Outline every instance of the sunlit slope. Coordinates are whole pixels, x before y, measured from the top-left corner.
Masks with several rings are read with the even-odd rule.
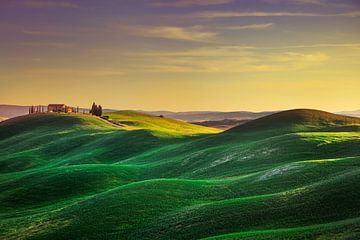
[[[105,115],[109,116],[109,120],[120,125],[125,127],[128,129],[145,129],[150,131],[157,136],[191,136],[203,134],[218,133],[221,131],[216,129],[192,124],[177,120],[162,117],[154,116],[136,112],[130,111],[118,111],[120,112],[108,113]]]
[[[185,136],[172,138],[161,134],[156,130],[137,130],[129,131],[127,126],[115,127],[100,119],[89,117],[97,123],[83,125],[73,120],[66,124],[62,121],[48,125],[38,122],[37,127],[29,129],[24,121],[17,127],[17,123],[12,127],[0,125],[0,192],[0,218],[1,238],[8,239],[199,239],[358,239],[360,224],[360,147],[359,119],[349,118],[313,110],[294,110],[254,121],[244,129],[236,128],[219,134],[196,137]]]

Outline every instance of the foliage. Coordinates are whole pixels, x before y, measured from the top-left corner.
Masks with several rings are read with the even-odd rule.
[[[102,107],[100,104],[99,106],[95,104],[95,103],[94,101],[90,111],[90,114],[101,117],[102,115]]]

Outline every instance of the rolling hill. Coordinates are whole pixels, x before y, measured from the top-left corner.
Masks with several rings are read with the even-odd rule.
[[[211,127],[223,130],[227,130],[234,127],[245,123],[250,121],[252,120],[243,120],[229,119],[225,119],[223,120],[212,121],[194,122],[190,122],[193,124],[204,126]]]
[[[28,114],[29,110],[29,108],[28,106],[10,105],[0,104],[0,116],[2,116],[4,118],[10,118],[24,115]]]
[[[273,112],[255,112],[241,111],[229,112],[207,111],[198,111],[182,112],[160,111],[147,111],[137,110],[136,113],[142,113],[146,115],[159,116],[161,115],[167,118],[174,119],[182,121],[191,122],[197,122],[194,124],[212,127],[215,126],[215,127],[220,126],[219,129],[227,129],[230,127],[235,126],[237,121],[241,121],[250,120],[258,118],[272,114]],[[7,119],[28,114],[28,110],[29,106],[9,105],[2,104],[4,105],[0,105],[0,116],[1,116]],[[122,112],[122,113],[129,112],[135,112],[133,111],[125,110],[121,111],[113,109],[102,109],[105,114],[109,113]],[[79,108],[79,112],[88,112],[90,109],[83,108]],[[229,120],[233,122],[231,124]],[[223,124],[225,121],[225,125]]]
[[[110,121],[120,126],[122,126],[128,129],[145,129],[149,131],[158,136],[162,135],[177,136],[184,136],[197,135],[203,133],[207,134],[210,133],[219,133],[220,130],[213,128],[207,127],[203,127],[181,121],[163,117],[154,116],[142,113],[131,111],[119,111],[106,114]]]
[[[360,108],[359,110],[349,111],[343,111],[338,113],[338,114],[350,116],[356,117],[360,117]]]
[[[113,124],[101,119],[85,115],[43,114],[20,117],[0,123],[0,238],[5,239],[359,239],[360,231],[360,119],[341,116],[315,110],[299,109],[272,114],[220,133],[212,129],[163,118],[130,112],[120,112],[109,114],[109,119]]]
[[[211,111],[196,111],[182,112],[160,111],[144,111],[142,112],[156,116],[162,115],[171,118],[189,122],[193,122],[214,121],[220,121],[225,119],[242,120],[250,120],[255,119],[269,115],[270,115],[276,112],[260,112],[238,111],[229,112]]]

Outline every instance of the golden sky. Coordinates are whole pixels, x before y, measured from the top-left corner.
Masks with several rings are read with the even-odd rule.
[[[332,111],[360,109],[360,3],[354,0],[337,1],[325,0],[184,0],[164,1],[160,0],[86,1],[15,0],[0,2],[0,103],[28,105],[33,104],[62,103],[87,107],[95,100],[106,108],[185,111],[194,110],[245,110],[258,111],[297,108],[314,108]]]

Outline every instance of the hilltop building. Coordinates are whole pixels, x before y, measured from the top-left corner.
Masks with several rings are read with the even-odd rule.
[[[74,109],[71,107],[64,104],[49,104],[47,110],[49,112],[60,112],[69,113],[73,112]]]

